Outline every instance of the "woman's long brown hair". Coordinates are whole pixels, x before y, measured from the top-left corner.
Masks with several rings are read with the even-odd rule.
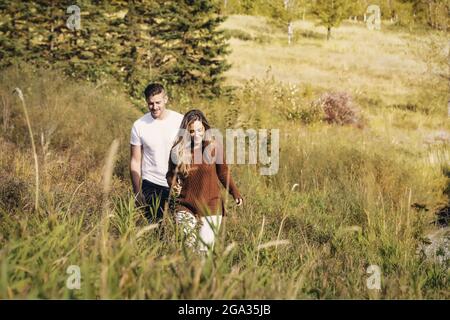
[[[174,144],[171,150],[171,155],[175,154],[177,162],[177,167],[176,172],[182,177],[186,177],[188,176],[192,161],[191,156],[191,149],[193,146],[193,140],[190,136],[188,128],[193,122],[197,121],[201,121],[205,129],[205,136],[202,143],[202,153],[204,148],[212,142],[212,138],[208,136],[208,131],[211,127],[208,121],[205,116],[199,109],[194,109],[189,111],[185,114],[180,126],[180,130],[178,138]],[[190,147],[186,146],[186,141],[190,141]]]

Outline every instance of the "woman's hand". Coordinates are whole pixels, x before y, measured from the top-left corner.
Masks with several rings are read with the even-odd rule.
[[[235,199],[235,201],[237,206],[241,206],[243,202],[243,199],[242,198],[239,198]]]
[[[180,195],[182,188],[180,184],[179,183],[175,183],[172,188],[173,188],[173,189],[175,196],[179,197],[178,196]]]

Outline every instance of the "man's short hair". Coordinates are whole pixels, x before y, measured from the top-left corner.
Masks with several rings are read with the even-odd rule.
[[[165,91],[165,90],[162,84],[158,83],[151,83],[146,87],[144,91],[145,99],[148,100],[148,98],[161,93]]]

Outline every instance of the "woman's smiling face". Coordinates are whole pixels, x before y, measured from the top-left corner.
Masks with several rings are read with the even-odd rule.
[[[200,145],[202,143],[205,133],[205,129],[201,121],[197,120],[196,120],[189,125],[188,128],[191,138],[196,146]]]

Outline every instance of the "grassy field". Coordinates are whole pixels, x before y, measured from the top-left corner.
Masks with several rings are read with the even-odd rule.
[[[195,107],[204,110],[211,123],[218,128],[255,128],[280,129],[280,167],[277,176],[261,176],[256,165],[234,165],[231,170],[245,200],[243,208],[236,208],[228,201],[229,214],[225,219],[213,256],[204,260],[184,249],[176,227],[168,216],[160,229],[148,224],[132,200],[128,173],[129,133],[132,123],[140,114],[113,83],[100,86],[69,80],[54,72],[14,68],[0,74],[1,113],[0,163],[0,298],[78,298],[247,299],[343,299],[449,299],[448,257],[444,264],[426,257],[421,250],[427,234],[434,229],[435,212],[449,204],[450,190],[450,143],[445,134],[450,132],[450,123],[447,113],[446,82],[429,78],[426,64],[420,55],[421,46],[432,34],[413,35],[385,27],[382,32],[369,31],[362,25],[348,23],[334,30],[334,38],[327,43],[325,30],[308,21],[295,22],[295,42],[289,47],[283,33],[260,17],[231,16],[224,26],[230,34],[232,68],[227,74],[227,84],[238,86],[235,98],[209,101],[175,91],[170,108],[182,112]],[[361,127],[331,125],[314,119],[311,105],[323,92],[344,91],[351,94],[363,117]],[[22,89],[30,118],[39,166],[39,184],[36,188],[33,152],[21,102],[11,92],[16,86]],[[368,290],[366,283],[369,265],[378,265],[381,271],[381,290]],[[69,289],[66,285],[69,265],[80,266],[81,289]],[[39,193],[38,210],[34,210],[36,189]]]

